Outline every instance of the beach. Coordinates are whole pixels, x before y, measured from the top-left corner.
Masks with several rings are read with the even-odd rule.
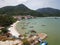
[[[11,40],[8,40],[4,41],[0,41],[0,45],[14,45],[19,44],[17,45],[22,45],[22,41],[20,40],[13,40],[15,41]]]
[[[16,24],[20,21],[17,21],[11,25],[8,29],[12,35],[18,37],[20,35],[17,31],[15,27],[16,27]]]

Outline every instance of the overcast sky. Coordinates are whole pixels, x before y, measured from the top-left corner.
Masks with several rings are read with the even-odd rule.
[[[16,6],[14,5],[23,4],[21,3],[25,4],[28,8],[36,10],[35,9],[41,8],[50,7],[58,9],[60,9],[60,0],[0,0],[0,7],[9,6]]]

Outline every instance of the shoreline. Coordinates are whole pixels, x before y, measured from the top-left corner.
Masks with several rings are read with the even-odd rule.
[[[17,21],[11,25],[8,29],[12,35],[18,37],[20,35],[16,29],[16,24],[21,21]]]

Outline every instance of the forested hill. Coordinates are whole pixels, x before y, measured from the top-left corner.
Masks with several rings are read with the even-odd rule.
[[[24,5],[22,4],[14,6],[7,6],[0,8],[0,15],[26,15],[39,16],[44,16],[42,14],[36,11],[30,9]]]
[[[12,6],[7,6],[0,8],[0,15],[12,15],[10,16],[17,15],[29,15],[42,17],[47,16],[45,17],[50,16],[60,16],[60,10],[52,8],[41,8],[36,10],[32,10],[27,7],[23,4],[18,4],[20,5]]]
[[[45,16],[60,16],[60,10],[58,9],[51,8],[47,7],[48,8],[42,8],[35,10],[38,12],[42,13],[44,17]]]

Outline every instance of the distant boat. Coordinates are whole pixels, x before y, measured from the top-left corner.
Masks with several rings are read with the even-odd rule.
[[[25,34],[29,34],[29,32],[25,32]]]
[[[58,19],[56,16],[55,19]]]
[[[20,28],[23,29],[27,29],[24,27]]]
[[[30,26],[30,28],[33,28],[35,26]]]
[[[43,25],[41,26],[45,26],[47,25]]]
[[[32,33],[38,33],[34,30],[29,31]]]

